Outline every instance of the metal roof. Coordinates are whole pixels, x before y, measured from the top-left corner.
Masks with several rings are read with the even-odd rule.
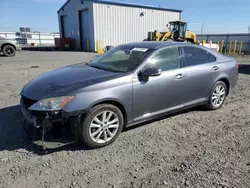
[[[172,23],[177,22],[182,23],[188,23],[184,21],[180,21],[178,20],[176,21],[172,21],[168,23]]]
[[[158,7],[146,5],[135,4],[122,2],[112,2],[108,1],[92,0],[83,0],[86,1],[92,1],[94,3],[106,4],[111,5],[125,6],[130,7],[141,8],[150,9],[159,10],[175,12],[180,12],[180,13],[184,11],[181,10],[173,9]],[[61,9],[62,9],[72,0],[67,0],[64,4],[58,11],[57,13],[59,13]]]

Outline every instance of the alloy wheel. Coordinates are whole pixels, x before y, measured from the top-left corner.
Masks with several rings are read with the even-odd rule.
[[[212,103],[214,107],[217,107],[221,106],[224,101],[226,95],[226,91],[223,85],[218,85],[214,90],[212,96]]]
[[[104,111],[95,116],[91,122],[89,129],[89,134],[91,139],[95,142],[100,144],[101,143],[105,143],[110,141],[116,134],[119,128],[119,119],[118,117],[114,112],[110,111]]]

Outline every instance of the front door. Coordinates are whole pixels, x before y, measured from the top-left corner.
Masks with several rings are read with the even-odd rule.
[[[167,48],[161,50],[151,57],[146,63],[142,71],[149,67],[153,67],[162,69],[162,75],[155,77],[149,77],[147,82],[140,81],[139,77],[136,75],[133,79],[133,113],[134,121],[139,121],[147,118],[148,117],[152,116],[182,107],[183,102],[183,96],[185,93],[185,70],[182,66],[181,60],[179,52],[179,48],[175,47]]]

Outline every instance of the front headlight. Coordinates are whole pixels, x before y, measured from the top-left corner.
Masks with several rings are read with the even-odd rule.
[[[15,44],[18,45],[20,44],[18,40],[14,40]]]
[[[59,97],[44,99],[39,101],[34,104],[30,107],[29,106],[29,110],[40,111],[50,111],[61,110],[63,107],[64,106],[73,99],[76,98],[73,96],[61,96],[63,97]]]

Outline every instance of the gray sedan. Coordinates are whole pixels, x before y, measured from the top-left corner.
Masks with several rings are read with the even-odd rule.
[[[203,104],[208,110],[217,110],[222,106],[230,90],[235,87],[238,77],[238,65],[234,59],[220,54],[202,46],[180,43],[158,42],[140,42],[121,45],[95,58],[87,64],[83,63],[65,67],[45,73],[34,79],[24,87],[21,93],[21,109],[23,114],[29,123],[33,125],[44,134],[57,133],[62,129],[62,136],[66,133],[72,135],[72,139],[76,142],[80,140],[87,146],[91,148],[97,148],[105,146],[113,142],[121,132],[123,128],[128,127],[143,122],[171,113]]]

